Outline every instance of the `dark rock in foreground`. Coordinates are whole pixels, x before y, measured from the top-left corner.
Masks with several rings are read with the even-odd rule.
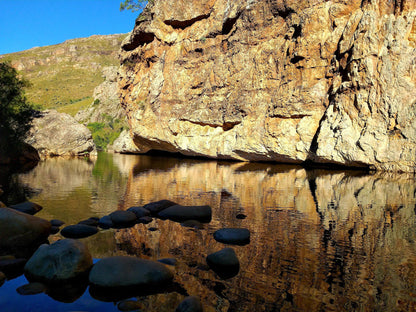
[[[136,214],[130,211],[125,211],[119,210],[112,212],[109,216],[113,224],[113,227],[118,228],[123,228],[130,227],[136,224],[137,219]]]
[[[105,216],[101,218],[100,218],[98,222],[98,226],[103,229],[108,229],[112,227],[113,225],[113,223],[110,217],[111,216]]]
[[[2,272],[0,272],[0,287],[3,285],[6,279],[6,275]]]
[[[18,203],[20,204],[11,205],[10,208],[14,209],[21,212],[32,215],[36,214],[38,212],[43,209],[43,207],[35,203],[27,201],[28,202]]]
[[[91,236],[97,233],[99,231],[96,227],[88,225],[82,224],[75,224],[77,225],[73,225],[67,226],[61,230],[61,235],[67,238],[83,238]]]
[[[56,242],[51,245],[41,245],[25,265],[25,272],[28,277],[38,281],[45,281],[49,283],[60,282],[77,278],[87,273],[93,264],[92,258],[87,247],[82,242],[71,239],[65,239]]]
[[[32,283],[31,283],[23,285],[17,288],[16,291],[21,295],[32,295],[39,294],[45,292],[46,288],[46,287],[44,284],[36,282]]]
[[[51,225],[54,226],[59,227],[63,225],[64,223],[65,225],[65,222],[60,220],[54,219],[52,220],[50,220]]]
[[[34,252],[30,249],[35,249],[46,240],[50,233],[51,228],[51,224],[46,220],[20,212],[16,210],[8,208],[0,208],[0,255],[11,254],[24,254],[27,252]]]
[[[24,267],[27,261],[27,259],[23,258],[15,258],[11,257],[9,258],[7,257],[0,260],[0,271],[4,273],[9,279],[22,275]]]
[[[249,243],[250,241],[250,232],[248,229],[238,228],[225,228],[223,229],[217,230],[214,234],[214,239],[219,242],[227,244],[241,245],[245,245]]]
[[[137,218],[138,219],[142,217],[149,216],[151,214],[149,210],[144,208],[145,207],[138,207],[134,206],[136,207],[131,207],[128,209],[126,210],[134,213],[136,213],[135,214]]]
[[[175,205],[165,209],[158,214],[159,217],[165,219],[169,219],[173,221],[181,222],[189,220],[194,220],[202,222],[210,222],[212,217],[212,212],[211,207],[207,205],[201,206],[189,206]]]
[[[207,263],[212,270],[219,276],[223,279],[231,278],[238,274],[239,270],[239,261],[236,255],[234,250],[231,248],[225,248],[217,252],[208,255],[206,259]]]
[[[146,209],[153,215],[156,215],[163,210],[167,208],[172,206],[177,205],[176,203],[165,199],[166,200],[162,200],[155,202],[150,203],[143,206]]]
[[[89,275],[89,280],[91,284],[100,287],[109,288],[132,287],[147,289],[152,288],[162,288],[171,283],[173,278],[172,272],[159,262],[137,258],[129,256],[116,256],[114,257],[105,258],[97,262],[93,267]]]
[[[202,312],[203,310],[201,302],[199,298],[194,296],[188,296],[180,303],[176,310],[176,312]]]

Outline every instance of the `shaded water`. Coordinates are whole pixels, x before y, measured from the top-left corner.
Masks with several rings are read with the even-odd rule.
[[[380,173],[369,174],[352,171],[334,171],[306,170],[300,167],[265,164],[249,164],[169,158],[150,156],[115,155],[102,153],[95,162],[77,159],[68,160],[52,159],[41,163],[30,172],[13,176],[3,200],[16,201],[16,196],[24,193],[45,208],[36,215],[46,219],[60,219],[70,225],[92,216],[102,217],[117,209],[124,209],[162,199],[169,199],[184,205],[211,205],[214,219],[201,230],[186,228],[175,222],[156,220],[147,225],[139,224],[129,229],[100,231],[97,235],[83,240],[88,246],[94,258],[129,254],[148,259],[176,258],[175,280],[181,287],[180,291],[140,297],[141,311],[173,311],[187,294],[200,297],[206,311],[416,311],[416,180],[413,175]],[[0,311],[118,311],[116,303],[92,299],[87,290],[67,300],[46,295],[20,296],[15,289],[27,282],[22,276],[4,284],[0,289]],[[206,266],[205,256],[226,246],[214,240],[212,234],[222,227],[244,227],[251,231],[251,243],[245,246],[233,246],[240,261],[240,271],[237,276],[223,281]],[[50,237],[51,242],[61,238],[59,234]],[[237,214],[247,215],[246,219],[236,219]]]

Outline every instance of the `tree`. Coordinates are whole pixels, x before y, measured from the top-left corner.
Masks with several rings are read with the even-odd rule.
[[[29,82],[19,77],[16,70],[8,63],[0,63],[0,151],[5,151],[18,148],[23,141],[27,133],[30,129],[35,110],[33,105],[28,102],[25,96],[24,89],[29,86]]]
[[[143,10],[146,6],[148,2],[147,0],[124,0],[124,1],[120,3],[120,11],[127,10],[131,10],[132,12],[139,11]],[[155,0],[150,0],[148,1],[152,2]]]

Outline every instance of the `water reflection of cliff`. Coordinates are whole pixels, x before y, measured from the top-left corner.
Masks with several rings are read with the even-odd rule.
[[[131,168],[121,209],[165,198],[187,205],[209,204],[213,209],[213,221],[202,230],[185,228],[174,222],[157,220],[150,225],[159,229],[154,232],[148,231],[146,226],[138,225],[133,229],[118,231],[116,238],[121,247],[127,252],[150,258],[175,257],[179,261],[176,267],[176,280],[192,295],[200,295],[207,311],[221,310],[268,311],[281,310],[296,311],[410,310],[416,308],[416,283],[414,278],[416,266],[415,201],[416,186],[414,177],[377,174],[365,175],[359,173],[307,171],[299,167],[208,162],[144,157],[136,157],[137,163]],[[212,232],[223,227],[245,227],[251,231],[251,244],[234,248],[241,261],[241,272],[234,278],[224,281],[205,268],[205,256],[224,247],[212,238]],[[243,220],[235,218],[240,212],[248,217]]]

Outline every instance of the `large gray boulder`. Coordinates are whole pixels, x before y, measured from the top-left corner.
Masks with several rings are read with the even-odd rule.
[[[170,284],[173,278],[172,272],[161,263],[154,261],[127,256],[116,256],[114,257],[104,258],[96,263],[93,267],[89,275],[89,282],[95,286],[110,288],[115,288],[134,287],[146,289],[155,288],[163,288]]]
[[[28,135],[26,142],[36,148],[42,158],[57,156],[81,156],[85,155],[96,154],[96,149],[90,130],[85,126],[78,123],[72,116],[52,110],[47,110],[42,112],[41,112],[39,116],[33,119],[33,126]]]
[[[74,279],[81,276],[85,276],[93,265],[92,257],[87,247],[80,241],[72,239],[64,239],[56,242],[51,245],[42,244],[25,265],[25,272],[28,277],[37,280],[45,281],[49,283],[60,282]]]
[[[9,208],[0,208],[0,255],[12,251],[12,253],[17,252],[21,249],[26,249],[31,246],[35,246],[45,241],[50,233],[51,225],[49,221]]]

